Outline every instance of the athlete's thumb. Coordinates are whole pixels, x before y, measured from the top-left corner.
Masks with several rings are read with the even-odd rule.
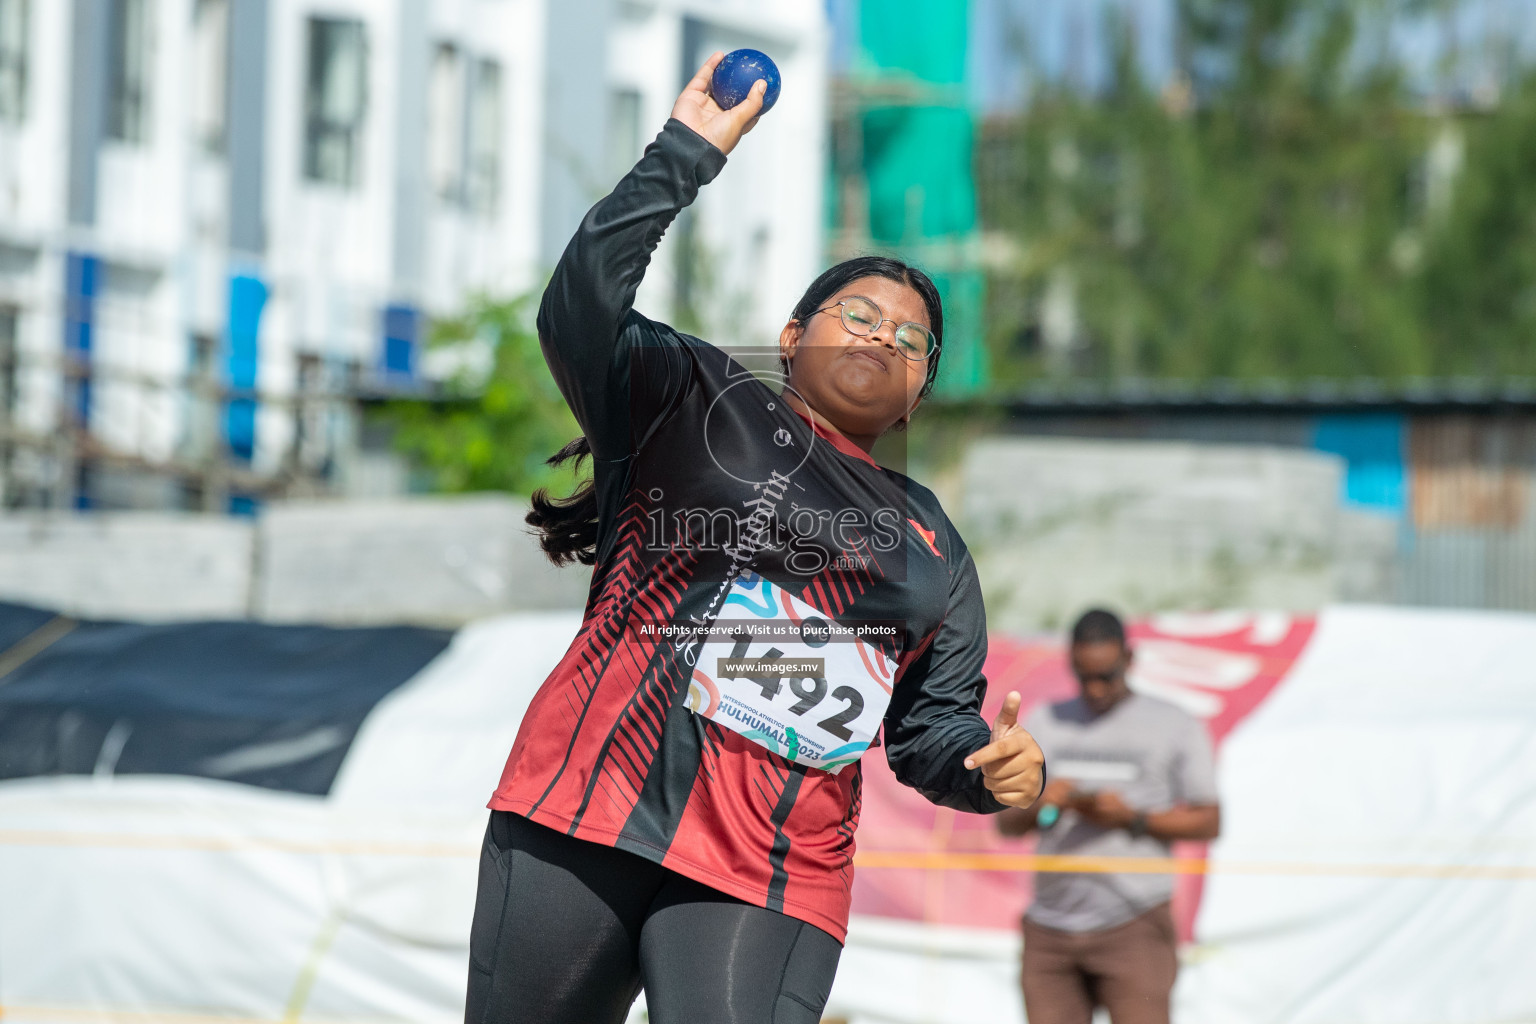
[[[1011,691],[1007,694],[1002,708],[995,719],[992,729],[992,733],[994,740],[1001,738],[1017,725],[1018,714],[1021,704],[1021,695],[1016,691]]]

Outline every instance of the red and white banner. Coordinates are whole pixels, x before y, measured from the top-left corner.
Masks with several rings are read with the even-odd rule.
[[[1002,840],[992,819],[936,807],[897,782],[881,758],[866,758],[853,913],[931,924],[1015,929],[1031,895],[1030,876],[1007,868],[1028,865],[1032,840]],[[1314,630],[1314,619],[1280,614],[1217,613],[1202,615],[1169,615],[1130,625],[1130,635],[1136,654],[1128,682],[1136,691],[1168,700],[1206,721],[1217,749],[1234,727],[1266,698],[1296,661]],[[1021,721],[1037,703],[1060,701],[1076,694],[1078,686],[1068,670],[1064,641],[1054,638],[1024,641],[989,638],[987,718],[994,717],[1008,691],[1018,690],[1023,698]],[[1180,875],[1176,908],[1182,937],[1187,941],[1202,887],[1200,873]],[[1182,844],[1177,857],[1204,857],[1204,844]]]
[[[1235,614],[1165,616],[1136,624],[1133,688],[1180,704],[1206,721],[1216,745],[1224,831],[1208,851],[1193,843],[1175,850],[1175,907],[1185,942],[1173,1018],[1186,1024],[1329,1024],[1340,1021],[1472,1024],[1536,1019],[1536,742],[1536,616],[1343,606],[1313,618]],[[830,1009],[856,1021],[1023,1021],[1017,985],[1019,916],[1028,902],[1032,869],[1061,866],[1033,858],[1028,840],[1001,840],[988,820],[936,808],[900,787],[877,760],[868,757],[852,928]],[[995,638],[988,667],[991,713],[1009,689],[1020,689],[1027,705],[1075,693],[1059,640],[1013,643]]]

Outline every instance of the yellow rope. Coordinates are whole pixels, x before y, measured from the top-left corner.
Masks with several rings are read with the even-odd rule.
[[[1133,858],[1022,854],[999,852],[903,851],[864,849],[855,856],[855,867],[864,870],[992,871],[1003,872],[1301,876],[1505,880],[1536,880],[1536,865],[1434,864],[1399,864],[1280,861],[1211,861],[1199,858]],[[19,830],[0,830],[0,846],[100,847],[211,852],[263,850],[306,855],[389,856],[428,858],[472,858],[478,856],[479,844],[298,840],[251,837],[233,838]]]
[[[857,869],[886,869],[953,870],[1064,873],[1175,874],[1187,875],[1224,874],[1245,875],[1529,880],[1536,879],[1536,865],[1418,864],[1393,864],[1242,861],[1211,861],[1199,858],[1133,858],[932,851],[862,851],[854,858]]]
[[[473,857],[479,854],[479,844],[311,841],[253,837],[226,838],[205,836],[151,835],[0,829],[0,846],[100,847],[158,850],[185,850],[209,852],[262,849],[291,853],[318,855],[331,854],[424,857]]]

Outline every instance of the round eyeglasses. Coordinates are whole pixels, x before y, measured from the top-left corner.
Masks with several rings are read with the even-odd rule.
[[[877,304],[863,296],[853,296],[818,310],[824,313],[841,306],[840,317],[845,330],[857,336],[867,337],[875,333],[886,322],[897,323],[885,318]],[[933,354],[939,344],[931,331],[921,324],[911,321],[895,325],[894,339],[897,351],[908,360],[920,361]]]

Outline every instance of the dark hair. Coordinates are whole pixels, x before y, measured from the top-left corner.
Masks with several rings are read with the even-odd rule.
[[[795,321],[803,324],[834,294],[852,281],[867,277],[880,277],[911,287],[923,301],[932,332],[938,345],[930,358],[926,381],[920,394],[925,397],[933,388],[943,341],[943,310],[938,290],[926,273],[900,260],[885,256],[867,255],[846,260],[824,271],[810,284],[790,315]],[[536,531],[542,551],[557,567],[575,562],[595,565],[598,524],[598,504],[593,480],[586,481],[566,498],[552,498],[547,488],[536,489],[531,496],[532,509],[524,519]],[[573,470],[592,454],[587,437],[578,436],[545,461],[554,468],[574,459]]]
[[[925,397],[931,392],[937,372],[943,339],[943,310],[939,292],[930,277],[920,269],[895,258],[876,255],[866,255],[848,259],[826,270],[810,284],[792,312],[792,319],[803,324],[835,294],[853,281],[868,277],[878,277],[911,287],[922,299],[937,346],[930,358],[926,380],[920,395]]]
[[[524,521],[537,532],[540,545],[547,557],[557,566],[578,562],[589,566],[595,564],[598,526],[598,505],[594,482],[588,479],[577,490],[565,498],[552,498],[547,488],[539,488],[531,494],[531,508]],[[569,460],[573,460],[572,471],[579,471],[582,462],[592,455],[590,444],[585,435],[579,435],[546,460],[547,465],[558,467]]]
[[[1105,642],[1116,642],[1124,649],[1128,644],[1124,625],[1119,616],[1108,610],[1095,608],[1083,613],[1072,627],[1071,634],[1072,646]]]

